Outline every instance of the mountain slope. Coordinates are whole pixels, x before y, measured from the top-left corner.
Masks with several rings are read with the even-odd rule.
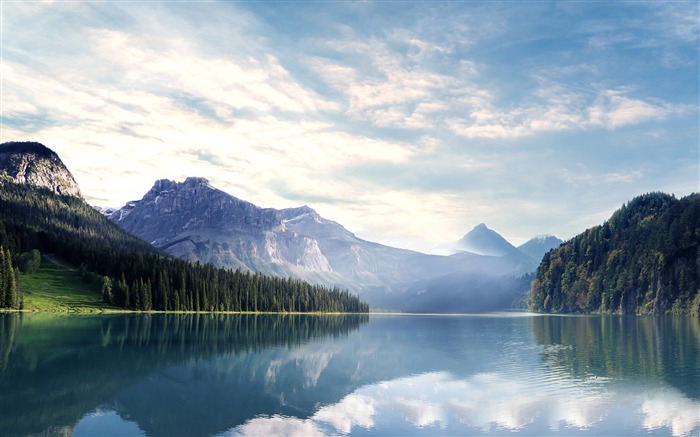
[[[651,193],[635,198],[617,211],[602,225],[590,229],[545,255],[538,269],[531,291],[531,310],[564,313],[576,312],[581,313],[596,312],[630,314],[698,314],[700,310],[700,194],[695,193],[680,199],[661,193]]]
[[[4,174],[15,183],[47,188],[56,194],[80,197],[81,193],[77,183],[56,153],[39,143],[33,142],[8,142],[0,144],[0,174]]]
[[[544,254],[557,247],[563,243],[563,241],[556,237],[551,235],[540,235],[529,240],[525,243],[517,247],[519,251],[527,255],[538,262],[542,260]]]

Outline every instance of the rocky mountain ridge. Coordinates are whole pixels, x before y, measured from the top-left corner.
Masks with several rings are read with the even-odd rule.
[[[0,174],[10,178],[14,183],[46,188],[57,194],[81,197],[80,189],[76,181],[55,152],[37,142],[5,142],[0,145]]]
[[[449,256],[430,255],[386,246],[361,239],[336,222],[324,218],[308,206],[283,209],[262,208],[216,189],[204,178],[191,177],[180,183],[168,180],[158,180],[141,200],[128,202],[124,207],[107,213],[113,222],[170,254],[185,259],[279,276],[290,276],[321,284],[346,288],[359,293],[374,306],[397,308],[410,299],[406,294],[423,294],[428,288],[419,285],[444,276],[464,275],[475,283],[487,283],[482,277],[497,278],[518,276],[535,270],[536,263],[515,249],[507,256],[484,256],[464,252]]]

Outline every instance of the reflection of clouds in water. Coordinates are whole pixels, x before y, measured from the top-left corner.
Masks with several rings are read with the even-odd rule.
[[[236,430],[237,434],[313,435],[317,433],[350,433],[355,426],[371,429],[379,422],[397,414],[415,427],[437,426],[449,433],[458,430],[461,425],[488,432],[494,429],[518,431],[537,421],[546,424],[552,433],[565,432],[566,428],[588,429],[603,421],[613,408],[629,409],[641,413],[639,428],[652,429],[668,427],[674,436],[688,436],[700,423],[700,403],[687,398],[677,390],[670,388],[647,390],[643,387],[629,387],[622,392],[613,391],[606,379],[577,380],[549,375],[533,375],[517,378],[494,373],[478,374],[465,379],[454,379],[449,373],[439,372],[396,379],[362,387],[337,403],[323,407],[309,419],[283,418],[279,416],[253,419]]]
[[[652,429],[666,426],[670,427],[674,436],[689,435],[700,423],[700,403],[691,400],[683,396],[679,396],[675,390],[669,389],[664,389],[646,396],[640,410],[644,416],[642,426],[647,429]]]
[[[370,429],[374,424],[373,417],[375,414],[375,400],[371,397],[354,394],[350,394],[344,398],[339,403],[321,408],[313,417],[316,420],[330,424],[337,430],[343,433],[350,433],[353,426],[359,426]]]
[[[240,436],[307,436],[311,437],[328,435],[328,433],[319,427],[312,420],[304,420],[291,417],[274,416],[257,418],[250,420],[236,429],[230,434],[226,433],[225,435]]]
[[[444,415],[441,406],[422,400],[398,398],[393,402],[393,408],[401,412],[403,417],[409,422],[418,427],[424,427],[438,425],[444,422]]]

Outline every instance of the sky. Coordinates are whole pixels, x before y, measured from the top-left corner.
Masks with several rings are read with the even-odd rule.
[[[540,233],[568,239],[606,220],[618,208],[637,195],[660,190],[680,197],[700,190],[699,2],[695,1],[429,1],[54,1],[1,1],[0,141],[38,141],[57,152],[74,176],[89,204],[116,207],[142,197],[158,178],[182,181],[189,176],[206,177],[214,187],[262,207],[286,208],[307,205],[364,239],[400,247],[435,253],[483,222],[517,245]]]

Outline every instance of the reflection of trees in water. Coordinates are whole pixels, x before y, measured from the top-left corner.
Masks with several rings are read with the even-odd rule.
[[[258,351],[279,346],[291,348],[324,336],[344,336],[369,320],[367,315],[282,315],[164,314],[97,316],[73,316],[1,314],[0,321],[0,409],[2,416],[0,435],[25,435],[74,426],[81,417],[107,401],[119,391],[158,369],[184,362],[208,359],[219,355]]]
[[[549,365],[559,368],[576,378],[596,376],[630,379],[641,379],[652,378],[665,381],[693,399],[700,399],[700,387],[696,382],[700,376],[700,326],[697,318],[679,317],[602,316],[595,317],[542,316],[531,318],[531,324],[534,337],[539,344],[546,346],[543,357]]]

